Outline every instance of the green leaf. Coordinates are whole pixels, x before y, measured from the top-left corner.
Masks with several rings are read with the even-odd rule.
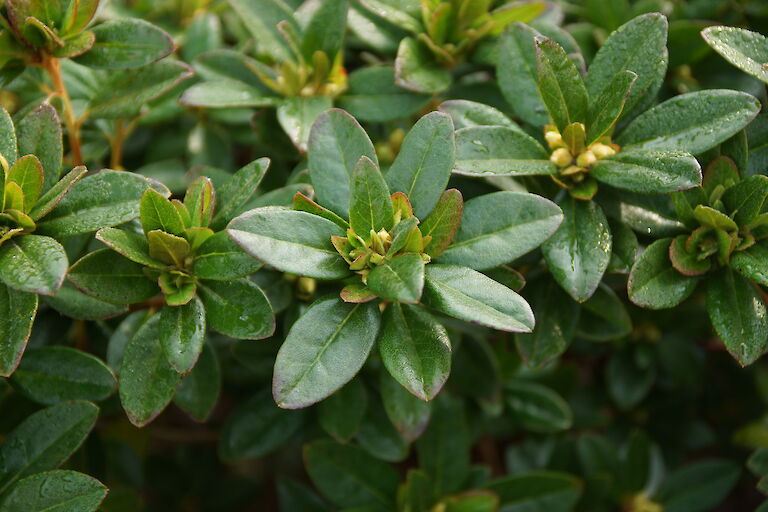
[[[35,222],[46,215],[58,205],[76,183],[89,171],[83,165],[75,168],[66,175],[39,198],[37,202],[29,212],[29,215]]]
[[[613,156],[598,161],[591,170],[591,175],[600,181],[621,189],[642,193],[668,193],[680,190],[684,190],[699,186],[702,179],[701,167],[695,158],[687,153],[675,151],[663,151],[632,149],[628,149]]]
[[[61,173],[63,153],[62,140],[62,131],[58,115],[52,105],[44,103],[23,117],[16,125],[19,151],[20,155],[36,155],[41,161],[44,176],[41,191],[46,192],[58,181]],[[35,203],[37,199],[33,200],[26,198],[30,205]]]
[[[707,311],[713,326],[729,352],[743,367],[756,361],[768,348],[768,312],[766,306],[757,289],[745,279],[726,268],[715,274],[707,281]]]
[[[637,305],[652,309],[664,309],[676,306],[692,294],[698,283],[698,278],[681,275],[672,265],[669,258],[669,249],[672,241],[669,237],[654,242],[646,248],[634,264],[630,273],[627,287],[630,300]]]
[[[120,369],[119,394],[122,405],[131,423],[138,427],[143,427],[152,421],[162,412],[172,399],[181,377],[168,362],[161,341],[161,317],[156,314],[144,323],[132,337],[125,348]]]
[[[192,266],[192,274],[201,279],[228,280],[246,276],[258,271],[262,266],[260,262],[244,252],[225,232],[219,232],[209,238],[197,249],[195,259]]]
[[[587,136],[586,145],[588,146],[603,136],[610,134],[615,124],[621,116],[625,104],[638,77],[633,71],[622,71],[616,75],[595,100],[590,103],[586,126],[587,130]]]
[[[205,327],[206,313],[202,303],[198,298],[194,298],[184,305],[174,307],[168,306],[164,307],[159,314],[160,318],[158,327],[161,338],[161,344],[168,361],[177,372],[183,375],[188,374],[194,367],[203,348],[205,341]]]
[[[764,286],[768,286],[768,248],[757,244],[745,250],[735,252],[731,257],[730,266],[740,274],[748,279]]]
[[[78,290],[66,280],[55,296],[47,296],[43,297],[44,303],[64,315],[71,318],[81,320],[100,320],[115,317],[127,312],[128,308],[127,305],[120,305],[109,303],[85,294]]]
[[[730,138],[753,120],[760,110],[760,104],[754,96],[743,92],[718,89],[693,92],[676,96],[650,109],[633,120],[619,135],[616,142],[628,149],[634,149],[682,151],[693,154],[699,154]]]
[[[289,7],[281,0],[229,0],[230,4],[243,24],[258,43],[259,52],[268,55],[273,61],[284,62],[294,57],[278,27],[278,23],[284,22],[295,32],[301,31]]]
[[[93,47],[96,38],[94,33],[91,31],[83,31],[76,35],[64,40],[64,45],[55,49],[53,52],[53,56],[60,58],[73,58],[81,55],[89,50]]]
[[[488,105],[467,100],[448,100],[440,104],[439,110],[449,115],[452,120],[456,130],[464,128],[482,126],[503,126],[524,133],[522,129],[504,113],[497,109]]]
[[[542,385],[536,383],[523,381],[512,381],[505,385],[507,392],[507,403],[512,412],[516,423],[525,430],[541,433],[553,433],[569,429],[573,422],[573,414],[567,403],[554,391]]]
[[[499,503],[499,499],[497,495],[489,491],[477,490],[465,491],[459,494],[450,496],[440,502],[444,504],[446,512],[494,512],[498,510]]]
[[[537,247],[554,233],[562,221],[563,216],[559,207],[550,201],[536,195],[524,193],[501,191],[473,198],[465,203],[461,225],[454,241],[438,259],[439,263],[454,264],[464,266],[479,270],[491,268],[511,261]]]
[[[449,115],[438,112],[433,112],[419,119],[405,137],[398,154],[385,176],[390,192],[402,192],[407,195],[413,207],[415,216],[423,220],[435,207],[450,178],[455,152],[454,127]]]
[[[563,211],[564,219],[558,231],[542,245],[541,249],[553,277],[575,301],[583,302],[592,296],[607,268],[611,255],[611,235],[606,217],[598,204],[592,201],[582,201],[568,196],[559,204]]]
[[[396,85],[394,68],[390,66],[362,67],[349,74],[348,89],[337,101],[338,106],[346,110],[356,118],[362,121],[373,122],[384,122],[407,118],[414,115],[428,104],[431,98],[428,94],[417,94],[406,90]]]
[[[309,213],[277,207],[265,207],[252,210],[234,219],[227,228],[227,232],[232,239],[249,254],[258,259],[283,271],[321,279],[340,279],[350,274],[348,266],[331,244],[331,236],[346,236],[345,231],[331,221]]]
[[[647,395],[656,380],[656,370],[653,360],[648,357],[644,357],[640,351],[630,350],[613,351],[607,365],[605,373],[607,387],[611,398],[621,410],[628,411],[637,406]]]
[[[18,291],[0,284],[0,341],[0,376],[7,377],[11,375],[18,366],[30,335],[38,307],[38,298],[35,294]]]
[[[109,249],[102,249],[90,253],[75,263],[69,270],[68,279],[80,290],[95,297],[108,302],[120,304],[127,304],[141,302],[151,298],[159,293],[157,284],[148,279],[144,274],[142,266],[125,258]]]
[[[391,422],[403,438],[410,444],[420,437],[429,424],[432,408],[432,403],[423,401],[407,391],[402,385],[390,376],[388,372],[380,371],[379,388],[385,412]]]
[[[438,257],[452,242],[460,226],[463,212],[463,199],[461,193],[455,189],[450,189],[443,192],[439,199],[437,204],[427,218],[421,223],[420,230],[424,237],[429,236],[433,238],[425,248],[425,252],[433,258]]]
[[[0,485],[0,494],[6,490],[20,479],[38,473],[59,467],[81,446],[94,426],[99,412],[99,408],[90,402],[76,401],[62,403],[39,411],[29,416],[5,437],[4,442],[0,448]]]
[[[307,152],[312,127],[321,114],[333,106],[332,100],[326,96],[302,96],[284,98],[277,110],[277,117],[280,124],[295,146],[302,154]]]
[[[321,427],[332,437],[340,443],[347,443],[358,431],[368,405],[368,395],[364,384],[361,379],[353,379],[336,392],[318,404],[318,421]]]
[[[207,227],[211,222],[216,203],[215,191],[212,182],[208,177],[200,176],[191,183],[187,189],[183,203],[191,217],[191,226],[196,227]]]
[[[409,450],[409,445],[397,430],[387,416],[378,394],[372,394],[366,413],[356,437],[357,443],[370,454],[381,460],[389,462],[401,462],[407,458]]]
[[[547,112],[538,90],[538,81],[536,57],[536,48],[534,38],[540,34],[534,29],[522,23],[514,23],[508,27],[499,40],[499,56],[497,66],[497,72],[499,87],[506,100],[513,108],[516,114],[525,121],[535,126],[542,126],[548,122]]]
[[[716,509],[720,504],[730,493],[739,480],[741,471],[738,465],[731,460],[705,459],[683,467],[666,476],[664,481],[658,490],[657,499],[663,506],[665,512],[703,512]]]
[[[28,350],[12,378],[13,385],[30,399],[44,405],[51,405],[70,400],[102,401],[112,395],[116,388],[115,376],[109,368],[99,359],[87,353],[64,346],[47,346]]]
[[[350,445],[343,445],[330,441],[316,441],[304,447],[304,458],[307,471],[314,485],[335,504],[341,507],[381,506],[388,510],[394,508],[394,499],[400,478],[395,470],[386,463],[373,457],[360,448]]]
[[[482,274],[469,268],[449,265],[431,264],[426,267],[426,284],[423,299],[424,304],[445,314],[470,322],[478,323],[494,329],[512,332],[531,332],[534,325],[534,316],[528,303],[516,293],[505,286]]]
[[[0,131],[3,135],[0,139],[0,154],[5,158],[9,165],[13,165],[18,157],[18,147],[16,130],[12,118],[6,109],[0,106]]]
[[[9,489],[8,493],[0,505],[5,512],[41,512],[50,511],[85,512],[95,512],[107,494],[108,490],[103,484],[94,478],[78,472],[66,470],[54,470],[33,475],[19,481]]]
[[[384,313],[381,334],[378,341],[382,360],[389,373],[403,386],[415,396],[425,401],[432,400],[441,390],[450,373],[451,359],[451,346],[446,330],[430,313],[419,307],[405,304],[390,303]]]
[[[254,108],[275,106],[280,99],[266,94],[263,90],[240,81],[232,80],[217,80],[215,81],[205,81],[194,85],[185,90],[179,101],[183,105],[192,107],[215,108]]]
[[[261,339],[271,336],[275,329],[275,320],[271,305],[261,288],[252,281],[244,278],[225,281],[218,281],[206,280],[198,283],[198,293],[205,307],[208,325],[211,329],[236,339]]]
[[[326,55],[329,61],[333,61],[336,55],[341,49],[345,32],[347,15],[349,4],[349,0],[327,0],[319,5],[304,28],[301,43],[302,54],[307,61],[311,62],[315,51],[321,51]]]
[[[421,93],[439,93],[449,88],[452,82],[451,74],[437,62],[430,50],[423,44],[415,38],[407,37],[400,42],[395,63],[395,70],[396,84],[410,91]]]
[[[174,51],[174,44],[171,36],[158,27],[144,20],[136,18],[126,18],[106,21],[90,29],[95,35],[96,41],[89,51],[76,59],[78,63],[91,68],[111,70],[142,67],[168,56]]]
[[[360,236],[367,239],[371,231],[378,232],[383,229],[388,231],[392,229],[394,218],[394,213],[389,189],[377,165],[366,157],[361,157],[351,176],[349,218],[352,229]]]
[[[140,234],[116,228],[101,228],[96,235],[96,239],[102,242],[114,251],[136,263],[153,268],[165,268],[168,264],[150,257],[150,249],[147,237]]]
[[[568,474],[550,471],[536,471],[508,476],[497,479],[485,486],[498,495],[501,503],[501,510],[505,512],[572,512],[581,495],[582,484],[579,480]]]
[[[711,207],[703,205],[697,205],[693,212],[694,217],[702,226],[707,226],[726,231],[734,231],[738,230],[738,227],[734,221],[727,215]]]
[[[278,405],[283,408],[293,409],[307,407],[325,398],[340,388],[355,376],[367,359],[378,334],[380,319],[377,303],[353,304],[344,303],[337,297],[325,297],[314,302],[304,314],[293,325],[282,345],[275,361],[273,385],[273,396]]]
[[[219,445],[219,453],[223,459],[229,461],[261,457],[280,448],[295,436],[302,425],[305,417],[304,411],[288,411],[278,408],[271,399],[268,391],[264,390],[248,401],[239,406],[229,418],[223,428]]]
[[[190,252],[190,245],[187,240],[181,237],[170,234],[158,229],[147,232],[147,238],[149,250],[149,254],[152,259],[165,263],[167,265],[173,265],[178,268],[183,268],[185,260]]]
[[[0,281],[13,288],[22,291],[46,295],[55,295],[61,286],[67,272],[68,262],[64,248],[54,239],[49,237],[30,234],[13,238],[4,242],[0,248]]]
[[[384,300],[416,304],[420,301],[424,284],[424,262],[420,254],[410,253],[405,253],[383,262],[371,271],[367,279],[367,287],[380,298]]]
[[[374,147],[368,136],[358,122],[343,110],[337,109],[330,109],[319,116],[312,127],[308,147],[308,168],[312,183],[316,193],[318,203],[345,218],[349,218],[349,200],[350,178],[355,167],[362,156],[367,156],[374,164],[378,163]]]
[[[206,421],[212,412],[218,400],[221,388],[221,371],[215,349],[207,342],[203,347],[198,360],[191,372],[183,378],[173,398],[174,403],[196,420],[202,422]]]
[[[554,41],[543,36],[535,37],[539,93],[554,123],[562,134],[569,124],[577,122],[586,122],[588,110],[589,97],[580,73],[563,48]]]
[[[217,187],[216,193],[217,197],[217,208],[210,227],[216,231],[222,230],[231,219],[241,213],[243,208],[256,192],[259,185],[270,165],[270,160],[266,158],[261,158],[251,162],[240,169],[226,180],[222,185]]]
[[[293,203],[293,209],[295,210],[304,211],[324,218],[333,222],[343,229],[345,230],[349,228],[349,223],[333,212],[321,206],[305,195],[298,191],[294,196]]]
[[[536,316],[536,326],[531,334],[516,334],[515,339],[518,352],[527,365],[534,368],[543,366],[560,356],[570,344],[574,336],[579,319],[581,308],[577,302],[573,301],[553,279],[547,279],[544,283],[540,283],[533,291],[532,303]]]
[[[140,206],[140,218],[143,229],[145,233],[155,230],[159,230],[180,236],[184,234],[184,223],[178,211],[167,198],[152,188],[148,188],[141,197]]]
[[[639,16],[624,24],[611,34],[597,53],[589,68],[586,80],[586,85],[590,98],[596,100],[610,86],[616,75],[625,71],[631,71],[638,76],[625,103],[622,116],[630,115],[641,111],[654,102],[666,74],[668,59],[666,47],[668,24],[666,17],[658,13],[651,13]],[[600,10],[605,10],[607,6],[606,2],[598,3]]]
[[[549,159],[549,154],[535,139],[517,129],[501,126],[478,126],[463,128],[456,132],[457,144],[454,172],[464,175],[473,176],[520,176],[556,174],[557,168]]]
[[[108,76],[101,81],[95,94],[91,99],[89,106],[89,117],[96,119],[119,119],[130,118],[138,115],[144,105],[172,89],[181,82],[189,78],[193,75],[192,69],[186,64],[176,60],[166,59],[140,68],[110,72]]]
[[[614,291],[602,282],[590,299],[583,303],[579,320],[578,336],[582,338],[595,341],[608,341],[625,337],[632,331],[632,321],[626,308]]]
[[[734,66],[768,84],[768,69],[764,66],[768,59],[768,38],[757,32],[750,31],[742,28],[722,26],[706,27],[701,33],[705,41],[718,53]]]
[[[746,178],[725,190],[722,197],[723,202],[727,209],[731,214],[736,225],[743,226],[750,222],[762,212],[768,198],[768,177],[761,175],[754,175]]]
[[[38,233],[56,237],[63,237],[93,232],[101,228],[118,225],[138,217],[140,210],[140,197],[150,187],[158,191],[164,196],[170,195],[170,191],[162,185],[137,174],[119,171],[104,170],[77,181],[71,188],[69,192],[46,217],[44,221],[38,224]]]
[[[69,34],[73,34],[81,31],[86,28],[95,15],[99,5],[99,0],[75,0],[68,3],[63,19],[62,28]]]

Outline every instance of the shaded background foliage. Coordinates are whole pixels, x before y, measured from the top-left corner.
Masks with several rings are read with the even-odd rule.
[[[466,18],[446,28],[423,21],[420,5],[439,20],[440,2],[354,0],[349,2],[163,0],[158,2],[114,0],[100,4],[93,20],[51,25],[53,32],[23,32],[22,51],[4,24],[0,34],[0,103],[14,118],[0,119],[1,153],[7,158],[13,125],[19,154],[36,154],[46,191],[61,177],[83,178],[47,217],[35,218],[33,204],[20,208],[38,223],[14,239],[55,238],[58,267],[72,266],[62,288],[63,271],[32,290],[3,276],[5,325],[26,305],[9,299],[19,288],[42,295],[21,365],[0,383],[0,497],[3,510],[28,510],[30,497],[44,485],[52,499],[74,492],[81,500],[73,510],[304,511],[695,511],[760,510],[766,485],[768,370],[761,359],[768,333],[763,325],[751,326],[742,351],[743,327],[726,318],[711,328],[703,284],[672,309],[650,310],[633,305],[626,281],[641,248],[677,234],[713,220],[686,217],[674,206],[705,204],[721,212],[720,195],[739,180],[767,174],[768,125],[756,102],[766,103],[765,75],[715,52],[700,33],[711,25],[732,25],[768,35],[768,7],[760,0],[512,2],[466,2]],[[153,286],[139,300],[96,300],[111,287],[87,283],[86,258],[103,254],[108,269],[124,260],[106,248],[109,226],[121,225],[152,258],[179,256],[157,250],[143,237],[177,237],[194,246],[194,235],[167,223],[153,226],[141,204],[153,200],[160,210],[177,198],[202,215],[194,227],[222,234],[229,220],[249,209],[292,205],[297,192],[314,199],[311,181],[327,171],[313,171],[310,126],[329,107],[343,108],[360,122],[382,169],[388,169],[407,148],[406,134],[436,109],[457,127],[455,173],[437,189],[459,189],[465,202],[504,190],[508,197],[526,190],[557,202],[566,213],[593,208],[579,226],[611,233],[613,246],[584,288],[574,287],[565,262],[542,238],[493,269],[465,262],[525,297],[537,318],[534,333],[502,332],[435,313],[450,344],[450,376],[436,399],[422,403],[389,375],[386,354],[363,355],[360,374],[334,394],[314,395],[311,408],[278,409],[272,395],[273,368],[282,342],[315,299],[340,292],[341,285],[280,272],[278,262],[255,271],[244,262],[199,278],[200,289],[242,283],[231,305],[247,304],[276,323],[247,333],[200,291],[199,305],[213,330],[195,338],[195,356],[170,361],[195,369],[184,378],[167,365],[151,310],[171,311],[169,296],[197,292],[178,280],[170,291]],[[668,21],[668,65],[660,70],[658,92],[631,113],[623,101],[607,132],[633,143],[630,117],[682,94],[728,88],[726,111],[742,118],[705,126],[709,143],[681,140],[672,149],[690,152],[687,181],[655,195],[593,173],[601,188],[568,194],[547,177],[519,176],[514,159],[539,160],[547,169],[565,168],[552,162],[542,126],[557,115],[548,101],[544,111],[533,74],[526,88],[519,58],[537,59],[514,46],[532,31],[511,21],[522,21],[548,38],[542,49],[583,74],[613,31],[647,13],[662,13]],[[474,138],[487,132],[487,124],[503,144],[530,134],[535,154],[501,156],[510,172],[477,178],[469,168]],[[106,198],[106,214],[75,230],[60,218],[89,209],[89,184],[98,179],[132,192],[127,210],[115,215],[116,196]],[[307,37],[287,45],[273,22],[295,10]],[[717,191],[707,186],[707,167],[723,155],[732,160]],[[99,41],[146,42],[141,51],[111,56]],[[762,305],[764,278],[757,271],[740,280]],[[80,164],[131,173],[65,175]],[[758,38],[747,45],[754,59],[768,61],[768,42]],[[156,373],[126,380],[126,360],[132,370],[156,362]],[[667,261],[667,249],[654,263],[677,273],[690,260]],[[670,293],[662,287],[643,305],[660,306]],[[672,192],[698,185],[697,165],[706,171],[703,190]],[[206,186],[219,196],[218,210],[205,204]],[[232,195],[238,184],[233,175],[245,181],[246,198]],[[25,2],[5,1],[3,15]],[[692,102],[691,113],[717,101]],[[496,23],[485,26],[487,11],[496,12]],[[389,193],[399,190],[385,172]],[[664,17],[643,17],[665,27]],[[744,232],[725,228],[732,240]],[[28,455],[47,446],[39,458]]]

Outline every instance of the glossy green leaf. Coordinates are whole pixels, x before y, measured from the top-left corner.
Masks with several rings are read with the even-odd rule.
[[[587,118],[589,98],[581,76],[575,65],[569,58],[564,49],[554,41],[543,36],[535,37],[539,93],[553,121],[562,134],[569,124],[577,122],[585,122]]]
[[[46,296],[42,297],[44,303],[64,315],[71,318],[81,320],[100,320],[117,316],[127,312],[128,306],[109,303],[83,293],[77,289],[69,282],[65,281],[55,296]]]
[[[158,328],[161,338],[161,344],[168,361],[174,369],[183,375],[188,374],[195,365],[205,342],[205,309],[202,302],[198,298],[194,298],[185,305],[172,307],[167,305],[159,313],[160,319]]]
[[[62,284],[67,272],[68,262],[64,248],[54,239],[46,236],[32,235],[24,235],[7,241],[0,246],[0,280],[10,287],[22,291],[46,295],[55,295]]]
[[[177,60],[165,59],[140,68],[110,72],[107,79],[102,80],[96,93],[91,99],[89,109],[89,117],[97,119],[119,119],[137,116],[144,105],[169,91],[181,82],[191,77],[193,73],[191,68],[186,64]]]
[[[146,237],[136,233],[116,228],[104,228],[97,231],[96,238],[113,250],[132,261],[148,267],[157,268],[165,268],[168,264],[164,262],[156,260],[150,256],[150,248]]]
[[[633,149],[620,152],[616,155],[598,161],[592,169],[591,174],[598,180],[618,188],[641,193],[666,193],[693,188],[700,185],[702,180],[701,167],[695,158],[687,153],[680,152]]]
[[[167,198],[155,190],[150,188],[145,191],[141,198],[140,205],[140,218],[144,232],[147,233],[154,230],[158,230],[177,235],[182,235],[184,231],[184,223],[178,211]]]
[[[586,145],[588,146],[604,135],[610,134],[615,124],[621,115],[625,104],[638,77],[634,72],[626,70],[617,74],[599,96],[590,103],[586,125],[587,133]]]
[[[29,212],[29,216],[36,221],[48,214],[54,208],[58,205],[70,190],[88,171],[83,165],[75,168],[66,175],[43,194]]]
[[[275,106],[278,102],[278,98],[268,95],[262,90],[242,82],[231,80],[220,80],[216,81],[206,81],[198,83],[187,89],[179,100],[181,104],[193,107],[216,108],[254,108]]]
[[[422,109],[429,103],[431,96],[424,94],[417,94],[396,86],[394,68],[390,66],[362,67],[350,73],[347,91],[337,99],[337,105],[347,111],[360,121],[379,122],[385,122],[408,117],[415,114]]]
[[[516,129],[502,126],[478,126],[463,128],[457,131],[456,136],[457,147],[454,173],[471,176],[520,176],[556,174],[557,168],[549,159],[549,154],[534,138]]]
[[[394,214],[390,192],[382,174],[376,164],[366,157],[362,157],[354,169],[351,177],[350,190],[350,203],[349,218],[352,229],[361,236],[367,239],[371,231],[378,232],[382,229],[391,230],[394,222]]]
[[[406,253],[397,256],[375,267],[367,277],[367,287],[382,300],[415,304],[419,302],[424,286],[424,262],[420,254],[412,253]]]
[[[450,265],[431,264],[426,267],[426,280],[423,300],[424,304],[445,314],[470,322],[474,322],[496,329],[511,332],[530,332],[534,325],[534,316],[528,303],[515,292],[481,273],[468,268]]]
[[[0,475],[0,494],[22,478],[59,467],[81,446],[94,426],[99,412],[99,408],[90,402],[80,401],[62,403],[39,411],[29,416],[7,435],[0,449]]]
[[[0,339],[0,376],[6,377],[11,375],[18,366],[30,335],[38,306],[38,297],[34,294],[15,290],[4,285],[0,285]]]
[[[552,275],[571,297],[578,302],[583,302],[592,296],[607,268],[611,255],[611,236],[607,220],[600,206],[591,201],[582,201],[569,196],[560,203],[564,217],[562,224],[556,233],[542,245],[542,252]]]
[[[358,372],[367,359],[379,331],[380,316],[377,303],[348,304],[335,297],[327,297],[318,300],[293,324],[276,358],[273,382],[273,396],[280,407],[291,409],[307,407],[327,397],[353,378]]]
[[[476,197],[465,203],[463,213],[462,222],[453,244],[437,259],[441,263],[461,265],[480,270],[494,267],[511,261],[537,247],[555,232],[563,219],[562,212],[558,206],[543,198],[532,194],[502,191]]]
[[[480,126],[501,126],[522,132],[521,128],[505,114],[499,110],[491,106],[476,102],[467,100],[449,100],[441,103],[439,110],[450,116],[456,130],[464,128]]]
[[[672,265],[669,259],[669,248],[673,239],[665,238],[654,242],[645,249],[633,266],[629,276],[628,285],[628,294],[631,301],[640,306],[652,309],[663,309],[676,306],[692,294],[698,283],[698,279],[680,274]]]
[[[397,156],[385,176],[391,192],[403,192],[408,196],[417,218],[424,219],[433,210],[446,186],[452,170],[455,151],[454,128],[449,116],[439,112],[433,112],[421,118],[414,125],[404,139]]]
[[[569,474],[549,471],[537,471],[503,477],[493,481],[486,487],[499,496],[501,504],[500,510],[504,512],[571,512],[574,508],[580,497],[582,490],[582,485],[580,481]]]
[[[368,454],[360,448],[352,445],[343,445],[330,441],[317,441],[304,447],[304,458],[307,470],[312,481],[318,489],[334,503],[340,507],[379,506],[389,509],[393,507],[395,494],[399,481],[399,476],[392,467]]]
[[[438,93],[444,91],[450,87],[452,80],[451,74],[436,61],[431,52],[425,45],[416,39],[407,37],[400,41],[395,62],[395,73],[397,85],[411,91],[419,93]]]
[[[204,305],[208,325],[211,329],[236,339],[262,339],[272,335],[275,329],[275,322],[273,310],[266,296],[259,286],[249,279],[241,278],[227,281],[219,281],[207,280],[198,283],[198,293]]]
[[[741,472],[739,466],[732,461],[719,459],[705,459],[683,467],[668,475],[659,489],[657,499],[663,504],[665,512],[703,512],[716,509],[723,500],[727,497],[738,481]]]
[[[0,110],[0,130],[3,134],[3,137],[0,137],[0,155],[2,155],[11,166],[14,163],[18,157],[18,146],[16,130],[14,126],[12,118],[6,109],[3,106]]]
[[[405,440],[410,443],[419,438],[427,427],[431,417],[432,403],[423,401],[407,391],[401,384],[391,377],[388,372],[380,371],[379,388],[385,412],[390,421]]]
[[[761,175],[756,175],[747,177],[727,189],[723,194],[722,199],[727,209],[731,214],[735,223],[740,226],[744,226],[760,214],[763,210],[765,205],[768,200],[768,177]]]
[[[266,390],[239,406],[229,418],[223,428],[219,448],[219,452],[224,460],[235,460],[260,457],[276,450],[293,438],[302,425],[305,416],[304,411],[289,411],[279,408],[270,397]]]
[[[578,335],[582,338],[597,341],[607,341],[622,338],[630,334],[633,326],[629,313],[622,302],[613,290],[604,283],[600,283],[591,298],[583,303],[579,322]]]
[[[203,346],[199,358],[191,372],[183,378],[173,398],[174,403],[196,420],[202,422],[206,421],[217,404],[221,388],[221,370],[216,352],[209,342]]]
[[[723,26],[706,27],[701,34],[705,41],[717,52],[729,62],[738,68],[764,82],[768,83],[768,71],[764,65],[768,60],[768,38],[757,32],[750,31],[743,28]]]
[[[95,512],[107,494],[108,490],[103,484],[94,478],[78,472],[67,470],[54,470],[33,475],[19,481],[10,489],[0,505],[5,512]]]
[[[437,204],[430,214],[420,225],[420,230],[424,237],[429,236],[433,238],[425,248],[425,252],[433,258],[438,257],[452,242],[460,226],[463,212],[463,199],[461,193],[456,189],[450,189],[443,192]]]
[[[377,163],[376,153],[368,136],[356,120],[341,109],[331,109],[318,117],[311,130],[308,148],[308,164],[309,172],[319,204],[348,219],[349,203],[350,178],[355,167],[362,156],[367,156],[372,162]]]
[[[67,277],[77,288],[88,294],[108,302],[120,304],[127,304],[141,302],[149,299],[159,293],[158,286],[145,276],[142,266],[125,258],[109,249],[102,249],[90,253],[78,261],[71,267]]]
[[[382,360],[390,374],[402,385],[417,397],[425,401],[432,400],[441,390],[450,373],[451,359],[451,344],[444,327],[429,313],[420,307],[396,303],[388,304],[382,320],[382,330],[378,342]]]
[[[140,211],[140,197],[150,187],[158,191],[165,196],[171,195],[166,187],[136,174],[118,171],[104,170],[77,181],[72,187],[69,192],[45,218],[44,222],[38,223],[38,232],[56,237],[63,237],[93,232],[101,228],[118,225],[137,217]]]
[[[349,4],[349,0],[330,0],[322,3],[313,13],[302,34],[301,49],[306,61],[312,61],[313,55],[316,51],[322,51],[331,62],[341,49],[343,41]]]
[[[331,236],[346,236],[346,232],[333,222],[309,213],[277,207],[264,207],[252,210],[234,219],[227,228],[227,232],[232,239],[250,255],[283,271],[323,279],[337,279],[345,277],[350,273],[348,266],[331,244]]]
[[[331,99],[325,96],[314,96],[302,97],[298,96],[284,99],[278,107],[277,112],[278,121],[295,146],[303,153],[307,153],[312,126],[321,114],[333,106]]]
[[[137,68],[159,60],[173,52],[174,44],[171,36],[158,27],[144,20],[135,18],[112,19],[91,28],[96,38],[96,42],[90,50],[78,58],[77,62],[91,68],[112,70],[116,69]]]
[[[676,96],[654,107],[637,117],[624,129],[616,140],[618,144],[634,149],[682,151],[694,154],[699,154],[730,138],[755,118],[761,106],[754,96],[743,92],[720,89],[693,92]]]
[[[155,419],[165,408],[171,400],[181,379],[180,374],[176,372],[167,360],[161,341],[161,315],[154,315],[139,328],[127,344],[121,363],[119,389],[120,400],[129,420],[137,427],[143,427]]]
[[[761,245],[754,245],[746,250],[735,252],[731,257],[730,266],[740,274],[750,280],[768,287],[768,249]]]
[[[16,123],[19,152],[22,155],[36,155],[42,165],[44,177],[41,192],[47,192],[59,179],[62,167],[63,150],[62,139],[62,132],[58,114],[52,105],[44,103],[33,110]],[[36,202],[27,198],[31,205]]]
[[[507,403],[512,412],[516,423],[524,429],[532,432],[551,433],[565,430],[571,427],[573,420],[573,414],[567,403],[554,391],[542,385],[536,383],[523,381],[513,381],[506,384],[506,391]]]
[[[147,232],[147,239],[150,257],[154,260],[161,262],[167,265],[172,265],[178,268],[183,268],[185,260],[190,253],[190,245],[185,238],[173,235],[159,229]]]
[[[61,346],[48,346],[28,350],[12,378],[13,385],[31,400],[44,405],[52,405],[69,400],[77,400],[102,401],[112,395],[116,388],[115,376],[109,368],[99,359],[92,355],[72,348]]]
[[[745,279],[728,269],[723,269],[708,280],[707,287],[707,311],[713,326],[731,355],[743,366],[752,365],[768,348],[768,312],[765,304],[756,288]]]
[[[389,462],[400,462],[406,459],[409,453],[409,445],[389,419],[383,407],[382,402],[377,394],[373,394],[370,398],[366,412],[356,437],[357,443],[366,451],[377,458]]]
[[[538,90],[538,81],[536,57],[536,50],[534,38],[539,34],[536,30],[522,23],[514,23],[508,27],[501,37],[499,43],[499,55],[497,67],[497,71],[499,86],[506,100],[513,108],[516,114],[525,121],[536,126],[542,126],[548,122],[547,112]]]
[[[289,7],[281,0],[230,0],[230,4],[247,29],[256,40],[260,51],[279,62],[285,61],[292,58],[289,48],[278,27],[278,23],[284,22],[298,33],[298,25]]]
[[[270,162],[269,158],[261,158],[251,162],[240,169],[227,179],[222,185],[217,187],[216,193],[217,197],[217,208],[210,227],[217,231],[223,229],[230,220],[243,211],[244,207],[255,193],[261,181],[269,168]]]
[[[202,279],[227,280],[247,276],[259,270],[263,266],[260,262],[246,253],[224,232],[220,232],[209,238],[198,248],[192,267],[192,273],[197,277]]]

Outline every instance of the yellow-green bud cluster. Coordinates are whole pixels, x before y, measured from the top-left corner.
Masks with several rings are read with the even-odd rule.
[[[592,166],[602,159],[616,154],[620,148],[611,142],[610,136],[602,137],[589,145],[585,145],[586,133],[585,126],[581,123],[573,123],[568,125],[562,134],[554,125],[546,125],[544,137],[551,151],[550,159],[560,170],[560,175],[568,177],[576,182],[581,181]]]

